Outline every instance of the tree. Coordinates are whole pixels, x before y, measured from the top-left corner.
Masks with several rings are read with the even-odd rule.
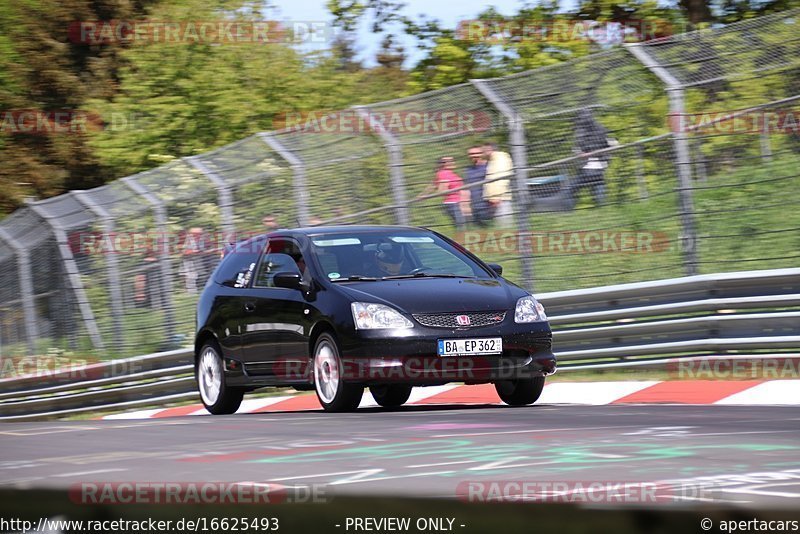
[[[393,86],[402,78],[390,66],[380,66],[375,73],[354,64],[348,65],[349,59],[341,57],[336,51],[302,54],[285,42],[226,44],[217,45],[197,42],[176,43],[151,43],[130,47],[122,53],[127,65],[119,71],[119,92],[110,100],[96,99],[92,103],[100,116],[128,118],[126,127],[104,130],[93,135],[92,144],[100,160],[112,169],[114,178],[153,167],[174,158],[198,154],[258,132],[281,128],[287,114],[306,111],[335,111],[352,105],[399,95],[400,90],[385,83],[385,79],[393,79]],[[160,5],[153,8],[150,17],[154,20],[261,20],[262,16],[254,10],[244,12],[233,3],[223,10],[199,0],[183,0],[180,4]]]
[[[105,171],[88,144],[89,134],[83,126],[83,107],[88,98],[104,98],[114,93],[116,74],[121,64],[121,45],[89,46],[70,39],[70,27],[74,22],[113,19],[130,19],[142,16],[141,8],[151,3],[146,0],[136,3],[118,2],[98,3],[87,0],[21,0],[0,5],[0,108],[6,121],[0,133],[0,210],[7,211],[19,205],[26,195],[49,196],[70,188],[82,188],[100,184],[105,178]],[[52,118],[57,113],[74,113],[75,121],[57,132],[52,129],[40,128],[35,131],[22,131],[19,121],[22,110],[37,112],[39,117]]]

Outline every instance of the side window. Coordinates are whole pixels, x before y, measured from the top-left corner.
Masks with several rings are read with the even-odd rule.
[[[247,287],[255,269],[261,250],[263,250],[264,240],[258,240],[256,241],[243,243],[238,245],[232,251],[228,252],[214,273],[213,278],[215,282],[233,287]]]
[[[275,272],[299,272],[304,278],[308,278],[307,267],[299,246],[297,242],[291,238],[279,237],[274,237],[269,239],[265,252],[258,269],[255,285],[261,287],[273,287],[272,278]],[[273,266],[269,265],[267,259],[276,264]],[[287,256],[292,262],[288,262],[283,256]]]
[[[260,287],[275,287],[273,280],[275,273],[282,272],[293,272],[300,273],[297,263],[290,255],[281,253],[268,253],[264,255],[259,266],[255,281],[253,286]]]

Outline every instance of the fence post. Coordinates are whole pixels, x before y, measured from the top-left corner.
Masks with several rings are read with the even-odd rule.
[[[410,222],[405,180],[403,170],[403,158],[401,146],[396,137],[386,130],[380,122],[376,121],[367,106],[354,106],[353,108],[358,114],[363,119],[368,123],[371,130],[377,133],[384,142],[388,154],[390,177],[392,188],[394,203],[397,207],[395,209],[395,217],[398,224],[403,225],[409,225]]]
[[[4,228],[0,226],[0,240],[6,242],[10,248],[14,250],[16,256],[18,273],[20,284],[21,296],[23,312],[25,320],[25,330],[28,349],[31,355],[35,354],[36,350],[36,341],[38,336],[38,332],[30,261],[29,253],[25,247],[18,241]]]
[[[123,315],[121,281],[117,256],[113,250],[105,256],[108,279],[108,285],[112,315],[115,348],[120,351],[124,345],[123,327],[122,320]],[[98,217],[105,236],[110,239],[115,230],[114,221],[106,209],[99,205],[84,191],[73,191],[74,198]]]
[[[507,122],[509,127],[509,141],[515,174],[514,181],[514,193],[512,197],[515,221],[517,227],[520,258],[522,269],[522,285],[530,291],[534,291],[534,275],[533,254],[531,246],[531,232],[527,214],[527,210],[530,205],[527,184],[527,159],[524,123],[522,116],[518,113],[497,94],[485,80],[469,80],[477,90],[497,109]]]
[[[295,201],[297,205],[298,221],[298,226],[305,226],[310,219],[308,191],[305,176],[305,166],[302,160],[277,140],[273,133],[262,132],[258,134],[261,140],[276,152],[289,164],[292,169],[293,173],[295,196]]]
[[[104,346],[96,321],[87,296],[67,238],[65,228],[41,206],[37,205],[33,202],[28,202],[27,206],[52,228],[53,232],[66,275],[68,281],[75,295],[76,301],[87,330],[90,339],[94,348],[103,350]]]
[[[129,176],[121,179],[123,183],[152,206],[157,229],[162,237],[158,252],[162,298],[165,317],[164,323],[166,342],[171,347],[175,338],[175,312],[172,297],[171,269],[168,246],[167,223],[166,211],[163,202],[154,195],[144,186],[135,180],[135,176]]]
[[[639,199],[642,200],[649,198],[644,168],[644,148],[641,144],[637,145],[636,166],[636,176],[639,195]]]
[[[760,135],[760,145],[762,158],[769,162],[772,158],[772,151],[770,139],[769,131],[766,126]]]
[[[698,137],[694,143],[695,165],[696,172],[698,179],[701,183],[705,183],[707,181],[707,177],[706,160],[702,148],[702,138]]]
[[[198,156],[184,158],[188,163],[199,171],[210,180],[217,190],[218,194],[218,201],[220,208],[222,230],[227,234],[226,238],[231,236],[235,231],[233,212],[233,201],[230,186],[225,182],[223,178],[207,167],[199,158]]]
[[[682,232],[681,238],[685,273],[689,276],[697,274],[698,269],[697,237],[694,216],[690,149],[688,136],[683,126],[685,110],[685,98],[683,85],[670,73],[668,69],[660,65],[645,49],[642,43],[632,43],[624,45],[626,49],[638,60],[665,84],[669,102],[669,113],[679,121],[677,131],[673,133],[677,160],[676,164],[679,182],[678,190]]]

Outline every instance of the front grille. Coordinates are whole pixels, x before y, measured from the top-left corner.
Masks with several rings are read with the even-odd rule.
[[[466,313],[417,314],[413,315],[414,319],[424,326],[438,328],[464,328],[488,326],[501,323],[505,319],[506,312],[468,312]],[[464,316],[468,316],[471,324],[467,325],[459,324],[457,317]]]

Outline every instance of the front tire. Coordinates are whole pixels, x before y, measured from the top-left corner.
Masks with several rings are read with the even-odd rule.
[[[238,410],[244,395],[244,389],[231,387],[226,384],[221,353],[216,343],[209,341],[202,348],[196,364],[195,373],[201,399],[206,409],[213,415],[233,414]]]
[[[334,412],[341,412],[354,411],[360,404],[364,389],[363,385],[358,384],[346,383],[343,378],[343,368],[337,344],[333,337],[328,333],[322,333],[316,341],[314,352],[313,366],[315,390],[319,401],[325,411]]]
[[[385,408],[396,408],[401,406],[408,401],[412,390],[412,386],[397,384],[391,385],[380,385],[370,386],[370,393],[377,404]]]
[[[532,404],[536,402],[540,396],[543,390],[545,382],[545,377],[533,377],[535,378],[520,379],[501,381],[495,383],[495,387],[499,397],[505,403],[511,406],[523,406]]]

